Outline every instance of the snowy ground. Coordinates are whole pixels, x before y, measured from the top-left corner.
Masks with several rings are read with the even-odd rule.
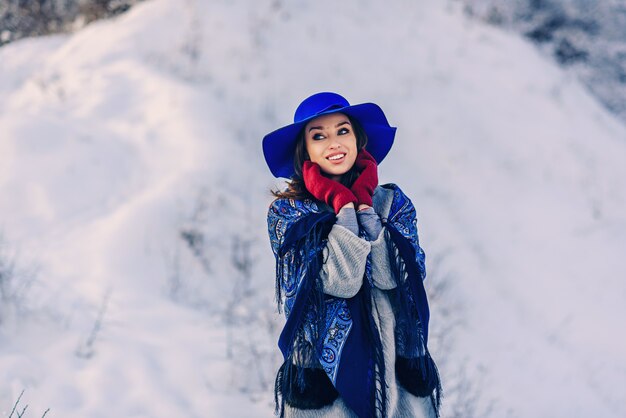
[[[446,394],[443,417],[625,417],[626,339],[623,335],[626,257],[626,129],[590,97],[577,81],[543,58],[526,41],[466,19],[455,4],[445,2],[295,2],[195,1],[151,0],[115,20],[94,23],[74,35],[24,40],[0,48],[0,231],[24,277],[36,279],[19,300],[0,306],[0,415],[7,415],[22,390],[28,416],[69,417],[230,417],[272,416],[271,385],[279,359],[275,341],[283,320],[273,312],[273,261],[267,238],[265,218],[271,188],[277,185],[262,160],[260,141],[264,134],[289,122],[298,101],[315,91],[339,91],[353,102],[376,101],[398,128],[396,145],[380,168],[381,181],[400,184],[418,209],[421,242],[426,250],[432,305],[433,355],[440,360]]]

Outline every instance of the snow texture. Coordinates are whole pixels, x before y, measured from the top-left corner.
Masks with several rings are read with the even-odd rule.
[[[421,243],[427,253],[427,285],[432,297],[431,352],[439,362],[444,384],[444,417],[626,417],[626,338],[623,334],[626,258],[626,128],[588,93],[574,75],[559,68],[527,40],[467,17],[458,2],[395,1],[287,2],[279,0],[243,1],[151,0],[112,20],[95,22],[73,34],[22,40],[0,47],[0,232],[25,270],[36,264],[36,279],[22,297],[20,310],[0,322],[0,415],[7,415],[23,389],[28,416],[65,417],[257,417],[273,415],[272,382],[281,359],[275,342],[283,323],[273,304],[274,262],[266,232],[266,210],[272,198],[268,190],[282,185],[266,168],[261,151],[261,136],[289,122],[301,99],[317,91],[338,91],[354,103],[375,101],[398,129],[394,147],[380,167],[380,181],[398,183],[417,207]]]
[[[478,2],[471,0],[461,0],[465,5],[464,10],[468,15],[517,32],[532,40],[546,55],[550,55],[568,71],[580,78],[589,90],[610,110],[626,122],[626,3],[622,0],[591,1],[587,0],[485,0]]]

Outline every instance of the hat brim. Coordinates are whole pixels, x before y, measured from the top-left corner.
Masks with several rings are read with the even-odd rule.
[[[368,138],[366,149],[376,160],[379,165],[393,146],[396,128],[390,126],[381,108],[373,103],[364,103],[340,108],[336,108],[321,112],[308,118],[280,128],[266,135],[263,139],[262,144],[264,156],[270,170],[275,177],[290,178],[294,173],[294,154],[298,136],[306,124],[311,120],[323,115],[335,113],[342,113],[354,118],[359,121],[366,133]]]

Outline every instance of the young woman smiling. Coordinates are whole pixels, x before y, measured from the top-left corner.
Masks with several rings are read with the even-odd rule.
[[[279,310],[283,307],[287,320],[279,339],[284,361],[277,374],[275,389],[276,408],[281,417],[439,417],[442,388],[437,368],[427,348],[429,309],[423,282],[425,278],[425,255],[419,243],[415,210],[410,200],[395,183],[378,185],[378,165],[391,149],[396,129],[390,126],[382,110],[372,102],[354,105],[338,94],[325,92],[308,97],[297,108],[293,123],[266,135],[263,140],[264,157],[274,176],[289,179],[286,190],[273,192],[276,197],[268,211],[268,230],[276,264],[276,293]]]

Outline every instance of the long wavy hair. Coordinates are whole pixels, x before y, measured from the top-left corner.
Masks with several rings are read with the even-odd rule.
[[[298,135],[294,155],[294,173],[287,182],[287,188],[283,190],[272,190],[271,193],[277,198],[290,198],[300,200],[307,199],[315,199],[308,191],[305,186],[303,178],[302,169],[304,162],[310,159],[306,149],[305,129],[303,128]],[[368,139],[365,131],[362,126],[355,118],[346,115],[349,120],[356,138],[357,152],[366,147]],[[351,167],[349,171],[342,175],[340,179],[340,183],[347,187],[351,187],[353,183],[359,175],[355,164]]]

